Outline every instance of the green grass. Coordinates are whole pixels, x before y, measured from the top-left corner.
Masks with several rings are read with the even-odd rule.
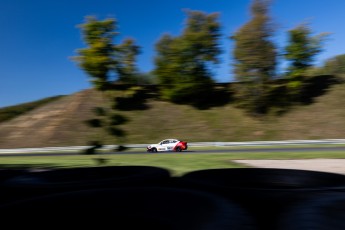
[[[126,154],[106,155],[102,154],[96,155],[59,156],[15,157],[2,157],[1,160],[0,167],[5,168],[11,167],[40,168],[80,167],[87,167],[98,166],[98,159],[105,159],[106,163],[104,165],[110,166],[133,165],[138,165],[153,166],[168,169],[172,175],[181,175],[188,172],[198,170],[216,168],[229,168],[248,167],[231,161],[233,160],[248,159],[246,160],[255,159],[313,159],[317,158],[338,159],[345,159],[345,152],[339,151],[324,151],[316,152],[310,151],[312,152],[257,152],[253,153],[249,152],[233,153],[220,153],[190,154],[182,153],[154,154]]]

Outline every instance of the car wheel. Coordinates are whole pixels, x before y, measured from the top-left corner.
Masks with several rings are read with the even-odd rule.
[[[156,147],[155,149],[154,147],[151,151],[154,153],[158,152],[157,151]]]
[[[181,152],[183,150],[179,147],[177,147],[176,150],[176,152]]]

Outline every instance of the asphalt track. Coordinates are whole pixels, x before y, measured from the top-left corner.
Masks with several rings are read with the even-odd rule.
[[[203,150],[193,149],[177,153],[178,152],[168,152],[148,153],[145,149],[136,151],[111,152],[102,153],[102,155],[117,155],[138,154],[146,154],[150,155],[163,154],[198,154],[221,153],[241,153],[246,154],[244,153],[267,152],[316,152],[321,151],[319,152],[326,151],[345,151],[345,147],[295,147],[293,148],[251,148],[231,149]],[[82,152],[51,152],[47,153],[0,153],[0,157],[25,157],[46,156],[73,156],[82,155]]]

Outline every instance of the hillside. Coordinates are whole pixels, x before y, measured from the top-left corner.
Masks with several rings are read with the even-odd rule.
[[[0,108],[0,123],[6,121],[23,114],[32,110],[43,105],[54,101],[63,97],[64,96],[53,96],[55,97],[50,97],[42,99],[37,101],[26,103],[21,104],[13,106],[3,107],[5,108]]]
[[[137,143],[155,143],[165,138],[179,138],[189,142],[208,141],[248,141],[271,140],[345,138],[345,83],[332,86],[324,95],[317,97],[313,103],[305,106],[299,106],[280,116],[272,115],[262,118],[249,117],[241,110],[230,104],[205,110],[199,110],[187,105],[177,105],[152,98],[147,100],[144,107],[120,112],[130,120],[123,128],[127,134],[124,144]],[[97,137],[101,137],[107,144],[119,143],[104,134],[86,126],[83,121],[93,117],[91,112],[92,108],[103,103],[99,93],[92,90],[85,90],[49,103],[6,122],[0,123],[0,148],[36,147],[45,146],[86,145],[88,141],[93,140]]]
[[[89,128],[84,125],[81,121],[81,119],[89,119],[92,115],[89,109],[100,102],[100,98],[94,95],[95,93],[91,90],[86,90],[60,99],[44,105],[6,122],[0,123],[0,148],[53,146],[74,145],[85,145],[85,141],[89,134]]]

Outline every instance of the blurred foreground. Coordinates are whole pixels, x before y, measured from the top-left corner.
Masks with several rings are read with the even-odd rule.
[[[43,229],[49,223],[59,227],[70,226],[107,228],[111,226],[117,229],[177,229],[181,230],[234,229],[345,229],[345,175],[314,171],[268,168],[250,168],[197,170],[178,177],[171,176],[164,168],[141,166],[111,166],[67,169],[35,170],[12,169],[0,171],[0,213],[3,224],[13,227],[25,226]]]

